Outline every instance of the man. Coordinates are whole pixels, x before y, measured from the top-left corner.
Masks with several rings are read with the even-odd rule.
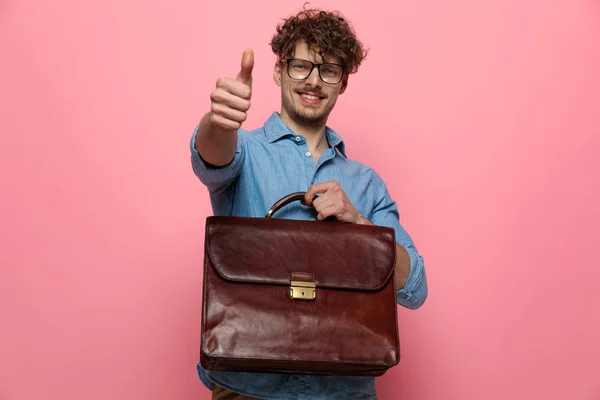
[[[356,72],[366,53],[349,25],[338,13],[305,9],[279,26],[270,46],[277,57],[272,78],[281,89],[281,111],[273,113],[264,126],[251,132],[240,129],[250,107],[253,60],[252,50],[245,50],[237,79],[219,78],[211,97],[211,110],[202,119],[192,137],[191,146],[193,171],[208,189],[215,215],[262,217],[277,200],[291,192],[306,191],[305,204],[293,203],[278,211],[278,218],[321,220],[331,216],[346,223],[383,225],[395,228],[397,243],[397,260],[395,271],[398,304],[411,309],[420,308],[428,295],[423,261],[406,231],[400,225],[396,203],[390,197],[384,183],[374,170],[347,157],[343,141],[337,133],[325,124],[339,97],[348,87],[349,75]],[[213,390],[213,399],[376,399],[374,377],[342,377],[264,374],[206,371],[198,364],[200,378],[208,388]]]

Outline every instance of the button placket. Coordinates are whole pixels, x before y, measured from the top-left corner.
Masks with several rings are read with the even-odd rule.
[[[302,155],[305,172],[306,182],[307,186],[305,187],[308,189],[314,177],[315,168],[314,167],[314,163],[311,158],[313,154],[308,151],[308,147],[306,142],[302,136],[296,135],[294,139],[293,139],[297,144],[303,155]]]

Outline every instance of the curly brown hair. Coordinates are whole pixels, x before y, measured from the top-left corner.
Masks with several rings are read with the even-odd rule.
[[[336,57],[344,67],[347,74],[355,73],[367,54],[367,50],[357,38],[353,28],[345,18],[337,11],[328,12],[316,9],[308,9],[284,20],[284,23],[277,26],[277,33],[273,36],[270,46],[280,62],[293,55],[298,40],[304,40],[310,49],[317,50],[322,57],[326,55]]]

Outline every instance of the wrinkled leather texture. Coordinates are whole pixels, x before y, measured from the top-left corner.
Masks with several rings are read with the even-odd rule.
[[[212,216],[206,222],[201,349],[200,360],[204,369],[235,371],[336,375],[380,375],[399,362],[400,356],[394,281],[395,241],[393,228],[330,222],[257,218]],[[296,280],[316,282],[316,300],[295,300],[290,298],[290,280]]]

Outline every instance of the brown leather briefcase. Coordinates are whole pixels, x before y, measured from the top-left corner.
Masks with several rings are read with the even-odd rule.
[[[264,218],[210,216],[206,221],[200,363],[207,370],[334,375],[381,375],[399,362],[400,354],[394,281],[395,237],[393,228],[335,222],[305,221],[271,218],[273,213],[290,202],[303,199],[305,193],[294,193],[276,202]]]

